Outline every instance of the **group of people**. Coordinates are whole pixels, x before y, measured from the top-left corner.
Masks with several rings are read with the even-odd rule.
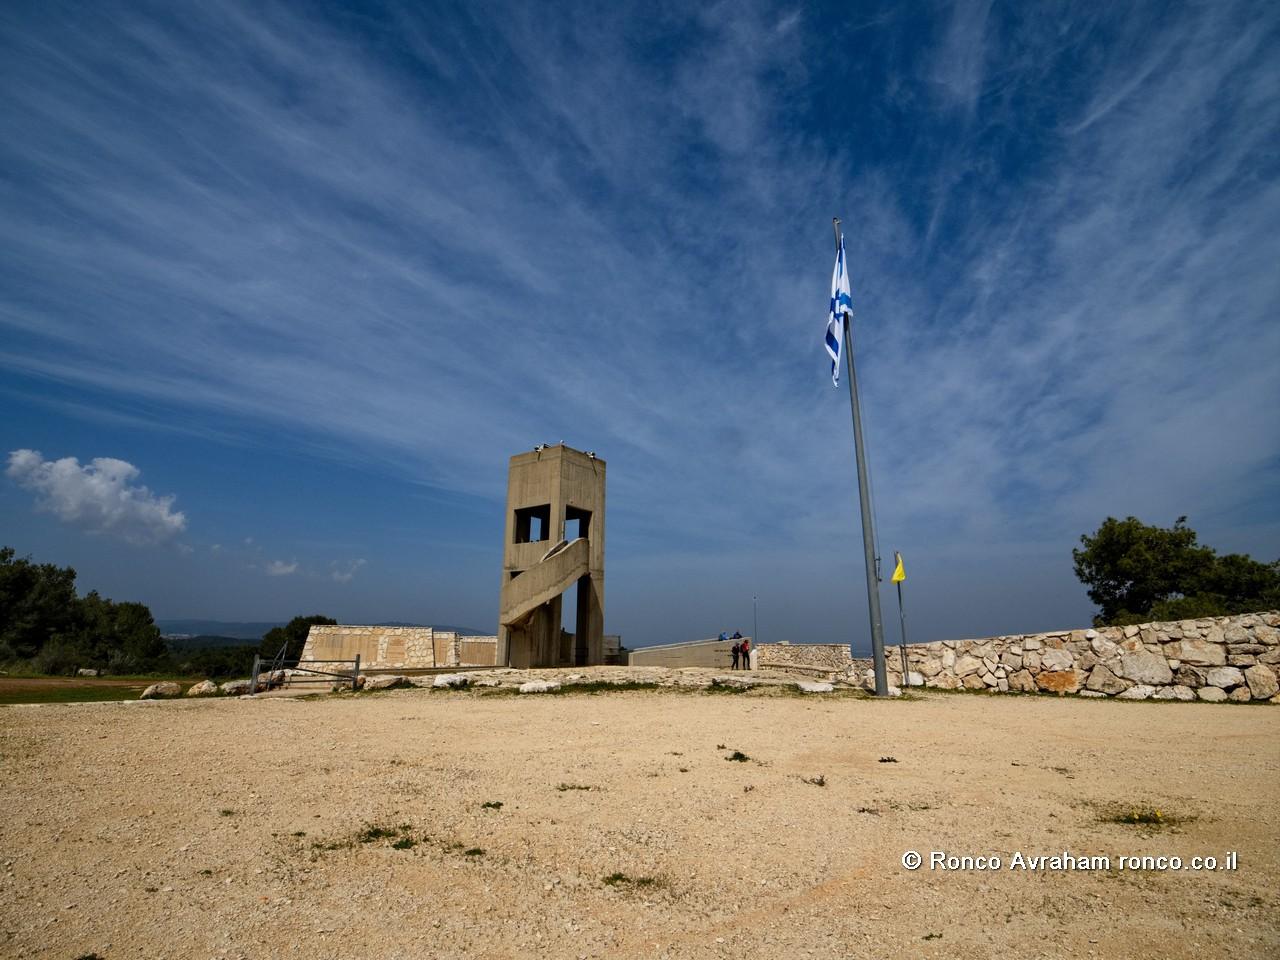
[[[722,641],[734,640],[742,642],[735,642],[731,648],[732,658],[732,669],[750,669],[750,648],[751,642],[750,638],[743,638],[740,632],[736,631],[731,637],[723,631],[718,638]]]

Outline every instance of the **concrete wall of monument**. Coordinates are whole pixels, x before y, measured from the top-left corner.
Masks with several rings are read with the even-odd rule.
[[[1096,697],[1247,702],[1266,700],[1280,704],[1280,611],[1091,629],[907,645],[909,685],[949,689],[987,690],[993,692],[1049,692]],[[847,645],[759,644],[760,666],[823,668],[867,682],[866,661],[850,659]],[[903,686],[899,647],[886,648],[890,685]]]
[[[318,625],[311,627],[301,657],[301,661],[352,660],[359,653],[362,669],[412,669],[461,666],[495,666],[497,641],[496,636],[469,636],[427,627],[393,627],[350,625]]]

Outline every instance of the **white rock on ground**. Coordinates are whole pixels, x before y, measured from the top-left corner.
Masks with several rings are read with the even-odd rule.
[[[391,676],[374,676],[369,678],[364,685],[364,689],[368,691],[387,690],[407,687],[411,686],[409,679],[402,675],[393,675]]]
[[[459,689],[467,687],[471,682],[471,677],[466,674],[456,673],[454,674],[442,674],[435,677],[431,685],[435,688],[442,688]]]
[[[187,690],[185,695],[188,697],[197,697],[216,696],[218,693],[218,685],[212,681],[207,679],[195,684]]]
[[[518,689],[520,694],[533,694],[553,692],[560,689],[561,684],[544,680],[532,680],[521,684]]]
[[[1154,687],[1147,685],[1137,684],[1117,695],[1116,699],[1137,700],[1143,700],[1151,698],[1155,691]]]
[[[237,696],[249,693],[250,684],[250,680],[235,680],[223,683],[220,688],[221,694],[229,696]]]
[[[182,692],[181,687],[178,683],[169,681],[163,681],[151,685],[146,688],[139,698],[145,700],[178,697]]]
[[[802,692],[807,693],[828,693],[833,692],[834,688],[832,683],[826,682],[806,681],[802,680],[795,683],[795,687]]]

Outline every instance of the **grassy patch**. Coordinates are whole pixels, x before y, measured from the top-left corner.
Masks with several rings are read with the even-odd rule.
[[[474,857],[483,856],[485,852],[484,848],[473,847],[463,851],[465,856]]]
[[[826,786],[825,776],[821,774],[812,778],[801,778],[804,783],[822,787]]]
[[[0,677],[0,705],[92,702],[137,700],[145,689],[152,684],[170,679],[180,683],[184,692],[194,681],[189,678],[182,679],[157,677],[139,678],[85,678],[17,677]]]
[[[402,850],[410,849],[416,845],[416,841],[410,837],[401,837],[391,844],[393,849]]]
[[[557,689],[547,692],[553,695],[560,695],[582,693],[591,694],[632,691],[653,691],[659,688],[658,683],[643,681],[624,681],[615,683],[607,681],[590,681],[579,683],[564,683]]]
[[[572,791],[589,791],[596,790],[599,788],[588,785],[574,784],[563,782],[557,785],[556,789],[561,792]]]
[[[747,755],[739,750],[735,750],[728,756],[724,758],[728,761],[735,762],[748,762],[751,758]]]
[[[606,886],[625,888],[642,888],[655,886],[660,883],[656,878],[644,876],[634,878],[620,872],[616,872],[601,879]]]
[[[504,805],[502,801],[486,801],[481,804],[481,808],[484,809],[500,810]]]
[[[356,839],[359,843],[366,844],[385,839],[389,839],[407,834],[411,825],[406,824],[398,826],[369,825],[356,834]]]
[[[224,817],[230,817],[235,815],[235,810],[228,808],[223,808],[218,811],[219,816]]]
[[[1155,807],[1134,805],[1117,805],[1103,812],[1100,816],[1101,822],[1129,825],[1139,825],[1159,827],[1167,826],[1182,822],[1186,819],[1174,816]]]

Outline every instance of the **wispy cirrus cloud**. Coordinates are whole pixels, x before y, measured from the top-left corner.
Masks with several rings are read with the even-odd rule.
[[[837,16],[748,4],[650,11],[619,4],[586,16],[542,17],[516,6],[483,5],[450,15],[394,2],[357,24],[280,6],[46,8],[21,30],[3,30],[0,162],[21,187],[0,197],[1,366],[51,383],[202,414],[221,431],[269,427],[305,456],[349,460],[442,488],[500,497],[507,455],[555,438],[598,450],[610,465],[610,551],[681,557],[712,572],[750,554],[766,579],[795,557],[816,572],[796,608],[812,609],[815,640],[848,601],[840,568],[856,526],[847,403],[830,388],[820,341],[831,259],[830,216],[844,216],[851,256],[860,365],[883,538],[917,553],[1049,556],[1111,512],[1239,528],[1274,483],[1280,389],[1260,358],[1280,353],[1272,234],[1280,213],[1268,147],[1280,126],[1276,12],[1233,2],[1191,8],[1043,6],[1033,16],[981,2],[940,7],[925,22],[895,4],[843,25]],[[967,564],[938,571],[981,610],[1002,592]],[[635,596],[675,586],[657,565]]]
[[[96,534],[109,534],[139,545],[171,540],[187,528],[185,513],[172,509],[177,496],[155,494],[143,485],[134,483],[142,471],[128,462],[113,458],[96,458],[82,465],[74,456],[49,461],[37,450],[19,449],[9,453],[6,475],[22,487],[37,494],[37,509],[54,514],[58,519]]]

